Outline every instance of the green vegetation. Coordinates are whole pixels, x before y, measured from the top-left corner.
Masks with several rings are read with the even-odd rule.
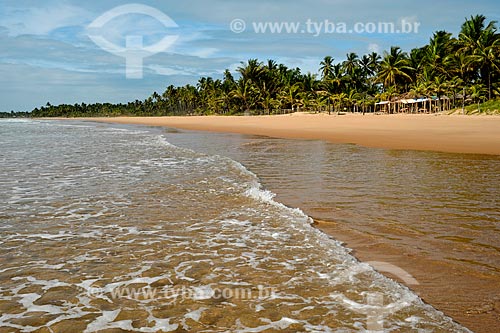
[[[0,118],[27,118],[31,116],[31,113],[27,112],[16,112],[13,111],[9,112],[0,112]]]
[[[500,99],[495,99],[497,100],[491,100],[483,103],[477,104],[472,104],[465,107],[465,111],[464,113],[462,108],[457,109],[452,112],[452,114],[468,114],[466,115],[483,114],[489,115],[496,114],[500,114]]]
[[[478,15],[466,20],[457,38],[445,31],[435,32],[426,46],[405,52],[398,47],[393,47],[382,55],[375,53],[359,56],[354,53],[347,54],[346,60],[338,64],[328,55],[319,65],[319,75],[301,73],[300,68],[291,69],[270,59],[264,63],[252,58],[238,68],[239,77],[235,79],[228,69],[220,80],[202,76],[196,86],[188,85],[180,87],[168,86],[162,94],[155,92],[143,102],[138,100],[125,104],[83,104],[53,106],[49,104],[32,111],[32,117],[44,117],[115,116],[122,115],[137,116],[231,114],[273,114],[297,111],[354,111],[373,112],[377,101],[394,101],[400,98],[423,98],[436,101],[435,111],[442,111],[445,105],[450,108],[460,108],[465,104],[470,112],[480,103],[489,100],[492,107],[480,107],[481,111],[499,107],[492,100],[500,95],[500,39],[495,22],[487,22],[485,16]]]

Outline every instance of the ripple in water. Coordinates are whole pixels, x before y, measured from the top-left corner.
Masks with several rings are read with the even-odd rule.
[[[368,265],[358,262],[337,242],[320,233],[310,226],[310,218],[297,209],[292,209],[272,200],[273,194],[261,188],[256,176],[234,161],[223,157],[207,155],[173,146],[154,133],[121,130],[100,126],[61,126],[54,122],[0,122],[2,151],[0,188],[0,328],[16,332],[92,332],[108,329],[143,332],[178,331],[216,332],[220,331],[261,332],[268,330],[325,332],[346,332],[382,328],[388,331],[467,331],[422,301],[406,288],[374,272]]]

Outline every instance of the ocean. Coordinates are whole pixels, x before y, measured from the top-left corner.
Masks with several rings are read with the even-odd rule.
[[[238,145],[222,135],[210,142],[209,134],[178,134],[177,130],[87,123],[32,120],[0,120],[0,332],[185,332],[354,332],[365,331],[404,332],[469,332],[465,328],[424,302],[409,289],[373,270],[370,266],[355,259],[342,244],[313,227],[311,218],[298,207],[287,207],[262,185],[272,177],[280,184],[280,172],[291,176],[297,170],[293,158],[270,169],[263,167],[279,160],[276,156],[295,151],[285,148],[279,140],[267,145],[245,141]],[[349,145],[339,145],[337,158],[347,164],[334,173],[346,178],[350,170],[358,170],[361,161]],[[243,149],[268,149],[267,161],[237,159]],[[315,168],[331,164],[312,158],[302,168],[314,170],[310,175],[320,185],[325,174]],[[367,177],[388,165],[378,159],[378,163],[365,165]],[[361,190],[357,195],[350,184],[345,184],[355,200],[368,200]],[[317,150],[326,149],[320,143],[311,142],[312,156],[321,157]],[[347,201],[338,205],[342,208],[356,204]],[[363,178],[355,185],[362,189]],[[282,180],[283,188],[292,185]]]

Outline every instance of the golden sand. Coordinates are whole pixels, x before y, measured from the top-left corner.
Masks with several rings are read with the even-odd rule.
[[[84,118],[87,120],[128,124],[138,124],[156,126],[166,126],[184,129],[261,135],[284,138],[318,139],[339,143],[352,143],[370,147],[397,149],[426,150],[461,153],[493,154],[500,155],[500,116],[425,115],[411,115],[405,114],[391,115],[357,114],[337,115],[296,113],[288,115],[260,116],[201,116],[179,117],[128,117],[106,118]]]

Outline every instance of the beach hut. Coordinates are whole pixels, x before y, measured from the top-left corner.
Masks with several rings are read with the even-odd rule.
[[[428,98],[421,97],[419,98],[411,98],[401,99],[397,101],[398,105],[398,111],[408,113],[421,113],[419,112],[429,113],[436,110],[437,105],[434,105],[434,110],[432,104],[433,100],[437,104],[437,100]]]
[[[401,99],[397,101],[396,101],[398,108],[397,106],[398,113],[400,112],[409,113],[413,113],[416,102],[416,100],[412,98],[407,98],[405,99]]]
[[[416,112],[418,113],[422,112],[427,113],[430,109],[430,104],[429,104],[429,108],[427,108],[427,103],[431,103],[429,102],[432,101],[428,98],[418,98],[416,99],[417,105]]]
[[[390,101],[383,101],[375,103],[375,112],[380,112],[389,113],[390,111]]]

